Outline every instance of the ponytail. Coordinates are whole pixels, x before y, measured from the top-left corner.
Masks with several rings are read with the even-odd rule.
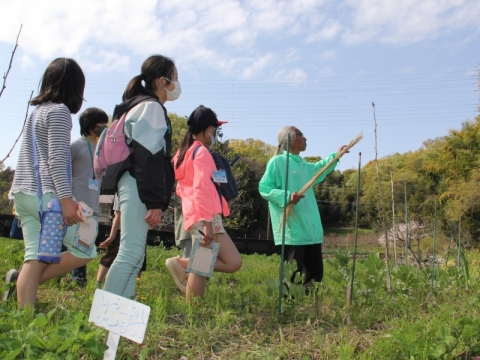
[[[148,95],[157,98],[157,96],[152,92],[148,90],[142,85],[142,81],[144,77],[142,74],[140,74],[131,79],[127,85],[122,97],[122,101],[126,101],[136,96],[141,95]]]
[[[295,138],[296,136],[295,127],[293,126],[286,126],[282,128],[281,128],[278,134],[278,142],[279,144],[276,150],[274,155],[277,155],[282,153],[282,152],[287,150],[288,134],[290,134],[290,138],[292,142]]]
[[[130,80],[122,96],[122,100],[125,101],[139,95],[148,95],[157,98],[155,94],[156,86],[156,79],[163,77],[170,80],[174,71],[175,64],[171,59],[162,55],[152,55],[144,61],[141,67],[141,74],[136,76]],[[145,85],[141,84],[143,80]]]
[[[187,151],[193,143],[194,141],[192,133],[190,129],[191,128],[188,128],[180,145],[178,150],[179,154],[175,168],[178,168],[183,161],[185,157],[185,155]]]

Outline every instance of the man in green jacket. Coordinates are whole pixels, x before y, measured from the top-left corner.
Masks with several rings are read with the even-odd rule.
[[[323,265],[321,245],[324,237],[320,214],[312,185],[302,196],[298,191],[320,170],[324,167],[336,156],[337,152],[333,153],[326,158],[314,163],[308,163],[298,155],[306,149],[306,138],[302,132],[293,126],[285,126],[280,131],[278,137],[279,144],[275,156],[270,159],[267,165],[266,170],[259,184],[259,191],[262,197],[269,202],[269,208],[275,245],[282,245],[282,230],[283,208],[291,203],[293,204],[293,214],[287,218],[285,236],[285,252],[287,261],[292,262],[295,258],[297,265],[297,269],[293,275],[291,281],[295,278],[296,273],[304,273],[303,283],[307,288],[312,285],[312,280],[319,282],[323,279]],[[288,134],[290,135],[289,171],[288,176],[287,203],[285,203],[285,178],[287,154],[287,144]],[[338,162],[334,162],[313,184],[321,183],[330,172],[334,170]]]

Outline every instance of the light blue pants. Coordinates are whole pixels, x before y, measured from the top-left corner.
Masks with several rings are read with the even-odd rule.
[[[141,201],[138,194],[136,180],[127,172],[122,175],[118,185],[118,197],[120,206],[121,218],[121,240],[118,254],[108,272],[105,282],[104,290],[130,299],[134,296],[137,276],[142,266],[144,258],[148,228],[148,224],[145,221],[147,210],[146,206]]]
[[[38,197],[35,195],[29,195],[19,192],[14,194],[14,202],[16,213],[21,221],[25,247],[25,252],[24,261],[33,260],[37,260],[37,254],[39,243],[40,234],[39,203]],[[77,258],[93,258],[97,256],[96,247],[94,247],[92,252],[89,256],[72,246],[76,230],[78,226],[74,225],[69,227],[62,243],[67,247],[67,251]],[[47,210],[47,205],[54,195],[49,193],[43,195],[42,199],[43,201],[43,210]]]

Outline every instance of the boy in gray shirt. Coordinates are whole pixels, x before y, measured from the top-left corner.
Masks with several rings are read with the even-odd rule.
[[[79,117],[80,129],[81,137],[72,142],[70,147],[71,151],[72,169],[72,186],[74,198],[78,201],[82,201],[90,207],[94,212],[99,213],[99,207],[100,185],[94,174],[93,162],[95,150],[97,144],[98,138],[106,127],[108,122],[108,115],[102,110],[98,108],[92,107],[85,110]],[[85,287],[86,283],[86,265],[82,267],[72,270],[72,280],[77,283],[80,287]]]

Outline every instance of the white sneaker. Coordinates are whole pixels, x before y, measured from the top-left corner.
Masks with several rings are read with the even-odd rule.
[[[186,270],[182,268],[178,262],[179,258],[179,256],[171,258],[170,258],[166,260],[166,266],[170,273],[176,285],[181,292],[184,293],[186,292]]]
[[[16,282],[18,278],[19,273],[20,272],[15,269],[11,269],[6,273],[5,280],[5,290],[3,296],[3,301],[7,301],[15,291],[17,289],[16,288],[15,284],[10,284]]]

